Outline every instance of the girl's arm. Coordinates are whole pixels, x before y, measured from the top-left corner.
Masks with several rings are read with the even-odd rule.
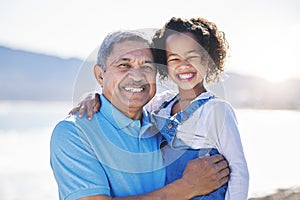
[[[70,115],[74,115],[75,113],[79,112],[79,118],[81,118],[85,115],[83,114],[87,114],[88,121],[92,119],[92,115],[98,112],[99,112],[101,103],[100,100],[100,93],[96,92],[90,92],[82,97],[78,104],[69,112]]]
[[[86,113],[88,120],[92,120],[92,115],[98,112],[100,108],[101,104],[99,96],[100,94],[96,92],[92,92],[85,95],[83,96],[82,100],[80,100],[78,104],[68,113],[72,115],[73,115],[78,112],[79,112],[79,118],[82,118]],[[169,90],[168,90],[158,94],[156,94],[150,102],[144,107],[147,111],[151,113],[153,110],[157,110],[163,102],[170,100],[172,98],[176,95],[176,92]]]
[[[248,195],[249,181],[249,174],[247,164],[244,153],[237,122],[236,117],[234,111],[231,106],[227,102],[223,101],[219,101],[214,104],[210,121],[213,126],[210,126],[211,130],[216,129],[218,139],[217,140],[217,147],[227,160],[231,169],[230,180],[228,183],[228,188],[226,194],[226,200],[246,200]]]

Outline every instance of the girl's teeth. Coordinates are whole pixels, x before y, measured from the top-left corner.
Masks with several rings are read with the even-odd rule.
[[[191,73],[187,73],[189,74],[180,74],[178,75],[180,79],[188,79],[192,77],[194,75]]]

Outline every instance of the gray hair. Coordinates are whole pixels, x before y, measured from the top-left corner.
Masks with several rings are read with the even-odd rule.
[[[106,36],[101,45],[98,52],[97,59],[97,64],[101,66],[101,68],[105,71],[107,67],[106,64],[107,59],[110,55],[113,49],[113,47],[115,43],[119,43],[125,41],[138,41],[143,42],[149,46],[150,48],[150,42],[145,35],[140,32],[135,31],[131,31],[125,30],[127,31],[121,30],[120,31],[116,31],[111,33]]]

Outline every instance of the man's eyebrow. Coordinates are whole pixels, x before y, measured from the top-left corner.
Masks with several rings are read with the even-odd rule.
[[[125,58],[120,58],[120,59],[116,61],[118,62],[124,62],[124,61],[128,62],[132,61],[132,59],[124,57]],[[144,63],[147,64],[152,64],[155,63],[151,60],[145,60]]]
[[[124,57],[119,59],[118,58],[117,62],[125,61],[128,62],[132,60],[129,58]]]
[[[152,64],[155,63],[151,60],[146,60],[145,63],[148,64]]]

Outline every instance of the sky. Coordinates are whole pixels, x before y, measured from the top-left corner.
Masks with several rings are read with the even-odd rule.
[[[0,0],[0,45],[18,49],[59,56],[65,58],[76,57],[84,60],[97,48],[107,33],[121,29],[138,29],[161,28],[167,20],[174,16],[188,18],[201,16],[215,23],[225,33],[230,45],[230,56],[224,70],[258,76],[273,81],[280,81],[290,78],[300,78],[300,63],[298,57],[298,47],[300,43],[300,1],[296,0],[207,0],[153,0],[149,1],[133,0],[87,0],[83,1],[69,0]]]

